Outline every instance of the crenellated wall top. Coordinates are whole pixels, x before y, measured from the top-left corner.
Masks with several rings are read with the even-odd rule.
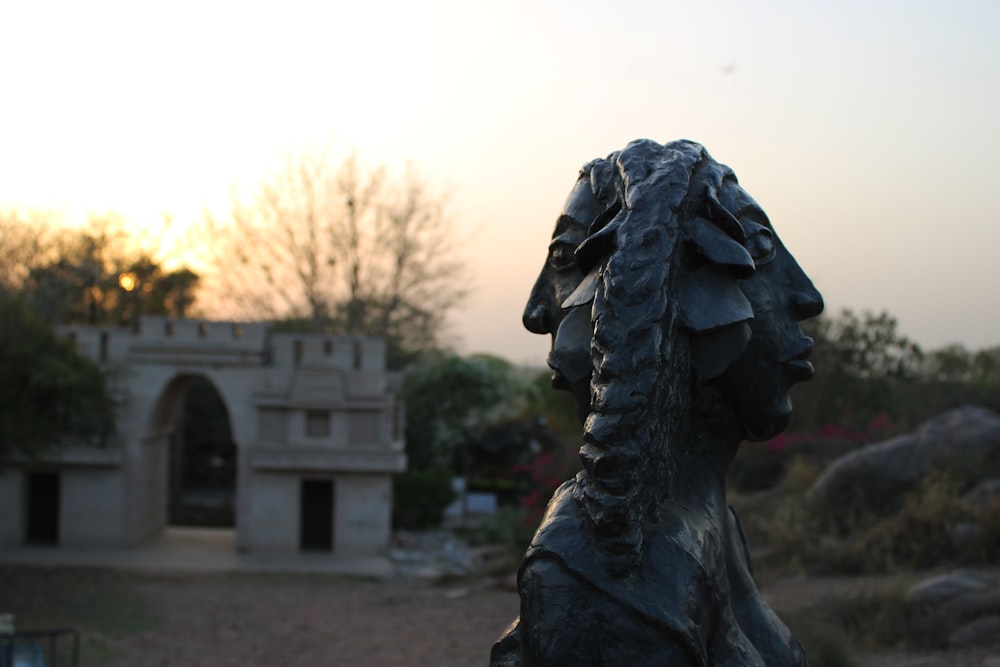
[[[350,371],[385,372],[386,346],[382,338],[299,333],[274,332],[271,323],[206,320],[157,316],[142,316],[136,328],[100,327],[73,325],[59,327],[60,333],[74,342],[80,351],[98,361],[128,363],[204,363],[247,366],[264,365],[291,368],[302,366]]]

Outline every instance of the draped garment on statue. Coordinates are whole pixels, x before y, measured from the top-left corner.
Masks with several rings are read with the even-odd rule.
[[[761,597],[753,581],[745,538],[734,511],[726,509],[725,516],[693,519],[677,508],[663,507],[663,520],[645,530],[641,566],[625,578],[614,577],[593,533],[593,526],[572,497],[573,479],[557,489],[541,525],[523,559],[517,579],[522,601],[521,615],[492,649],[491,666],[502,667],[522,665],[522,652],[533,657],[533,665],[632,665],[659,664],[728,667],[806,667],[808,663],[799,644]]]

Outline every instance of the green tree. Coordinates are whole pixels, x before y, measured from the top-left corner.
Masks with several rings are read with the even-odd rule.
[[[393,524],[396,528],[419,530],[436,527],[441,524],[444,510],[458,497],[452,486],[452,476],[449,470],[438,468],[417,470],[409,470],[393,478]]]
[[[919,382],[912,385],[909,403],[920,411],[920,416],[924,418],[964,404],[978,404],[994,409],[1000,409],[1000,346],[971,351],[960,344],[951,344],[926,354],[920,373]]]
[[[527,395],[527,381],[509,362],[494,356],[480,354],[466,357],[455,355],[439,355],[416,365],[407,372],[402,391],[407,413],[406,424],[407,453],[411,469],[461,467],[463,449],[479,441],[490,424],[520,413],[524,408]]]
[[[214,298],[241,316],[284,321],[286,327],[309,331],[383,336],[390,346],[390,367],[399,369],[419,353],[439,346],[445,318],[464,296],[463,266],[457,257],[457,246],[444,195],[436,193],[411,167],[399,179],[391,179],[384,168],[367,169],[354,155],[339,163],[328,153],[306,153],[288,160],[283,170],[263,182],[252,197],[242,200],[235,197],[227,220],[206,219],[215,265]]]
[[[816,341],[812,358],[817,373],[812,381],[796,386],[793,395],[796,410],[794,428],[801,432],[814,430],[826,424],[835,424],[862,429],[875,415],[884,414],[899,420],[908,421],[907,406],[899,401],[902,385],[919,380],[924,355],[919,347],[899,332],[897,320],[885,311],[879,313],[865,312],[859,315],[845,308],[836,317],[822,316],[803,323],[803,330]]]
[[[925,380],[934,382],[967,384],[980,387],[1000,384],[1000,346],[985,348],[972,352],[961,344],[953,343],[927,353],[922,371]]]
[[[923,373],[926,380],[941,382],[972,382],[976,380],[977,374],[975,355],[962,345],[955,343],[929,352],[926,356]]]
[[[579,446],[582,433],[582,426],[577,411],[576,401],[571,392],[564,390],[559,390],[552,387],[552,372],[547,370],[535,374],[531,381],[532,388],[529,409],[532,413],[544,419],[548,427],[567,443],[573,443],[574,449]]]
[[[437,354],[428,356],[408,370],[401,390],[406,407],[406,446],[408,458],[408,470],[394,479],[394,518],[399,527],[425,527],[439,523],[445,508],[455,497],[451,485],[452,476],[465,474],[474,463],[479,447],[491,447],[490,428],[522,412],[527,386],[525,379],[505,360],[487,355],[462,356]]]
[[[128,237],[120,227],[104,221],[94,220],[89,228],[63,234],[53,250],[53,258],[30,268],[23,292],[52,323],[125,326],[135,324],[141,314],[184,316],[193,302],[198,276],[187,267],[167,272],[147,251],[129,252]]]
[[[134,324],[142,313],[183,317],[193,302],[198,276],[188,268],[166,271],[149,250],[139,249],[126,232],[121,221],[113,217],[93,217],[87,227],[80,229],[57,229],[53,217],[38,213],[28,217],[9,212],[0,216],[0,290],[21,295],[50,323],[124,326]]]
[[[34,455],[54,446],[65,436],[81,439],[90,444],[103,444],[114,430],[114,403],[108,391],[106,377],[99,367],[76,351],[71,342],[59,338],[53,329],[21,299],[0,294],[0,395],[0,459],[12,454]]]

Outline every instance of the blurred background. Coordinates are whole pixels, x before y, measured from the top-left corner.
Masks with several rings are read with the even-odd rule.
[[[552,227],[580,166],[640,138],[697,140],[735,171],[826,299],[826,314],[804,325],[815,341],[816,378],[795,390],[796,415],[789,431],[767,443],[746,443],[731,472],[731,501],[743,515],[762,580],[775,582],[775,606],[798,622],[814,665],[902,664],[900,654],[972,647],[968,664],[984,664],[1000,631],[996,570],[1000,537],[1000,329],[995,259],[1000,234],[993,191],[1000,168],[1000,4],[991,1],[685,2],[451,2],[34,2],[0,6],[0,319],[1,456],[42,451],[66,430],[99,441],[113,431],[113,402],[100,369],[52,343],[57,325],[136,327],[141,315],[272,322],[276,331],[383,336],[391,370],[405,371],[407,471],[394,482],[394,527],[404,536],[442,528],[471,545],[503,545],[485,575],[511,572],[554,487],[578,470],[579,425],[569,398],[551,390],[544,364],[550,341],[523,330],[520,312],[544,259]],[[236,455],[225,409],[210,382],[189,389],[180,426],[187,453],[174,467],[195,501],[170,508],[174,525],[233,526],[231,496]],[[949,598],[949,623],[912,599],[913,585],[959,566],[976,575],[955,586],[979,598]],[[45,392],[63,407],[55,419],[48,403],[23,402],[14,379],[22,360],[56,359]],[[81,622],[40,602],[44,578],[12,573],[25,584],[7,600],[39,622]],[[154,604],[128,588],[113,612],[145,619],[123,637],[169,623],[126,610]],[[91,630],[105,648],[87,653],[96,665],[114,659],[115,631]],[[85,597],[108,583],[77,578],[58,589]],[[830,577],[853,577],[851,587],[827,586]],[[470,498],[483,512],[467,521]]]
[[[463,352],[490,352],[519,363],[539,364],[548,343],[522,330],[519,315],[560,207],[581,165],[639,138],[697,140],[734,169],[826,297],[830,309],[891,310],[906,334],[927,348],[958,341],[975,348],[998,342],[988,305],[998,297],[990,269],[995,238],[990,178],[998,171],[998,8],[993,2],[772,2],[635,2],[614,11],[598,2],[510,2],[501,6],[453,2],[275,3],[30,3],[3,7],[0,76],[6,100],[0,122],[0,207],[18,212],[43,211],[68,225],[113,212],[135,239],[145,239],[168,267],[188,266],[203,276],[198,307],[223,317],[233,306],[211,286],[218,270],[191,232],[211,217],[223,225],[231,218],[233,197],[252,201],[263,183],[304,155],[318,155],[336,167],[348,157],[403,178],[409,164],[434,197],[446,200],[453,241],[467,265],[468,297],[448,315],[450,339]]]

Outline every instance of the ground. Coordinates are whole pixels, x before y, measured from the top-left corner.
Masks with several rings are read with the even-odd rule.
[[[381,583],[310,577],[285,578],[265,577],[161,577],[138,582],[138,590],[158,603],[163,625],[158,631],[123,641],[117,646],[125,654],[111,665],[207,666],[298,665],[335,665],[410,666],[414,665],[463,666],[487,664],[490,644],[518,610],[516,595],[496,590],[470,591],[463,587],[433,586],[417,581]]]
[[[453,585],[409,579],[380,582],[325,575],[187,574],[160,575],[103,571],[2,566],[0,580],[17,583],[0,594],[0,607],[15,610],[18,629],[73,623],[83,627],[83,664],[102,664],[111,667],[181,667],[361,665],[375,667],[434,665],[440,667],[486,665],[491,644],[517,613],[517,595],[485,582],[457,582]]]
[[[487,664],[490,644],[517,613],[518,598],[495,579],[485,578],[439,582],[401,578],[383,582],[325,575],[239,574],[146,574],[97,569],[0,566],[0,607],[16,611],[19,630],[35,625],[72,623],[83,627],[84,663],[114,667],[184,667],[361,665],[371,667],[411,666],[460,667]],[[894,651],[859,655],[859,667],[995,666],[988,651],[915,655]],[[808,595],[820,600],[830,588],[841,588],[848,583],[792,577],[766,584],[777,604]]]

